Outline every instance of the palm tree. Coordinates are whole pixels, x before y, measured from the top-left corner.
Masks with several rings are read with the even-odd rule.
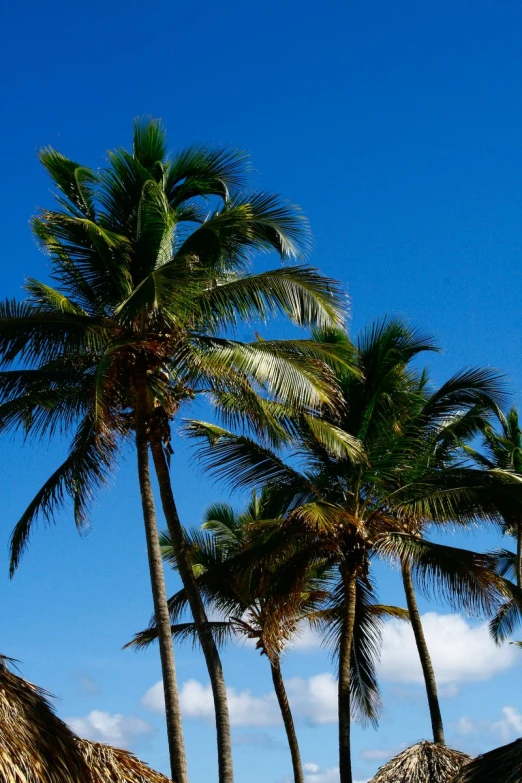
[[[522,476],[522,431],[520,427],[517,408],[512,407],[506,416],[499,408],[496,412],[500,428],[497,432],[489,423],[485,423],[483,428],[482,451],[477,451],[469,446],[465,449],[467,454],[479,464],[489,470],[499,469],[513,472]],[[504,532],[514,537],[516,542],[516,559],[513,564],[517,585],[522,588],[522,509],[520,514],[514,517],[507,516],[504,520]],[[513,560],[504,552],[504,559]]]
[[[280,427],[270,408],[277,401],[301,410],[332,402],[332,380],[323,370],[330,348],[305,340],[239,342],[225,337],[226,330],[249,318],[264,318],[279,312],[300,326],[333,324],[342,320],[344,299],[334,283],[302,263],[259,274],[248,273],[252,252],[275,249],[283,259],[298,258],[308,245],[306,224],[296,209],[267,193],[244,194],[245,158],[236,151],[191,147],[169,159],[164,131],[159,121],[136,121],[132,152],[122,149],[110,154],[106,169],[91,170],[47,148],[39,156],[59,191],[56,210],[43,210],[33,221],[33,231],[50,260],[55,288],[32,279],[26,281],[27,298],[21,302],[7,301],[0,306],[0,430],[19,429],[37,436],[72,435],[68,457],[34,497],[13,531],[11,542],[11,574],[15,571],[37,516],[52,519],[55,509],[71,496],[77,528],[85,526],[91,495],[104,484],[125,441],[134,435],[155,611],[161,626],[161,651],[172,774],[177,783],[187,780],[173,656],[148,464],[151,449],[168,528],[209,671],[215,701],[220,782],[231,783],[233,777],[228,710],[221,664],[191,568],[169,477],[170,425],[185,404],[201,393],[230,421],[241,407],[277,435]]]
[[[448,582],[443,597],[459,609],[460,597],[455,589],[457,579],[468,576],[475,580],[478,590],[467,590],[464,604],[467,611],[487,612],[493,586],[509,591],[509,585],[496,582],[491,573],[495,563],[491,557],[439,545],[434,546],[426,537],[426,529],[430,523],[468,523],[477,518],[498,519],[503,509],[512,508],[513,498],[502,482],[508,478],[469,470],[460,453],[462,445],[487,426],[485,417],[496,407],[490,388],[484,388],[480,372],[467,372],[455,377],[431,394],[426,387],[417,402],[417,411],[412,407],[403,436],[416,444],[415,459],[408,461],[396,471],[396,489],[389,494],[402,522],[407,523],[408,533],[392,533],[384,543],[385,548],[393,541],[391,549],[399,556],[403,583],[409,614],[423,672],[429,706],[434,743],[445,746],[444,731],[434,670],[423,630],[413,582],[413,571],[419,567],[419,559],[437,558],[439,572],[445,571],[444,580],[454,578],[455,584],[451,590]],[[426,586],[421,574],[421,588]]]
[[[455,422],[450,429],[447,418],[460,410],[462,431],[478,418],[478,410],[492,405],[502,397],[496,374],[478,369],[460,373],[432,395],[427,388],[427,375],[414,369],[411,361],[422,351],[435,349],[432,341],[396,320],[377,322],[354,347],[340,330],[321,334],[320,339],[343,344],[360,373],[335,372],[341,392],[341,403],[335,413],[325,409],[314,420],[296,420],[292,433],[296,460],[285,461],[273,451],[247,437],[201,421],[190,421],[186,431],[202,443],[199,455],[208,469],[226,479],[233,488],[269,484],[285,508],[283,529],[286,537],[295,536],[318,556],[322,551],[337,562],[339,579],[335,594],[343,613],[339,617],[338,648],[340,783],[351,783],[350,727],[352,688],[351,654],[356,626],[356,585],[367,580],[373,555],[398,558],[402,564],[405,586],[426,680],[435,735],[444,741],[434,680],[411,585],[411,569],[422,585],[439,584],[442,594],[474,606],[491,605],[505,590],[503,582],[492,572],[492,561],[485,556],[435,544],[422,538],[422,531],[427,522],[466,522],[494,513],[504,498],[506,505],[514,491],[507,477],[443,463],[443,448],[434,464],[426,458],[437,439],[432,435],[446,422],[446,438],[438,438],[449,445]],[[340,443],[352,442],[349,453],[340,451]],[[321,428],[328,425],[328,434]]]
[[[307,562],[304,569],[295,569],[295,562],[289,562],[288,553],[277,559],[277,566],[272,559],[268,568],[260,562],[259,551],[249,553],[249,530],[253,522],[262,520],[263,500],[254,493],[244,513],[236,514],[228,504],[215,504],[207,510],[203,527],[205,534],[197,531],[185,536],[193,570],[197,576],[198,587],[208,609],[218,612],[225,620],[208,623],[217,641],[224,642],[231,636],[256,641],[256,647],[269,661],[272,678],[290,749],[295,783],[304,783],[300,752],[293,719],[281,671],[281,659],[286,647],[298,634],[300,621],[326,598],[325,584],[327,577],[324,571]],[[173,639],[195,639],[195,623],[179,622],[187,604],[186,590],[182,589],[169,600]],[[151,626],[147,630],[137,634],[128,646],[145,647],[158,637],[157,618],[153,617]],[[164,558],[176,569],[177,563],[170,536],[164,534],[162,541]],[[251,567],[247,578],[244,572],[247,557]]]
[[[326,632],[327,640],[334,642],[338,633],[341,610],[334,592],[330,594],[333,572],[327,557],[315,558],[303,549],[296,539],[288,540],[274,523],[279,512],[268,492],[254,493],[244,512],[237,515],[229,504],[214,504],[206,511],[202,534],[199,530],[186,537],[194,571],[207,607],[225,618],[210,624],[217,640],[224,642],[232,635],[256,641],[256,647],[269,661],[272,679],[290,750],[295,783],[303,783],[304,779],[296,731],[281,670],[281,659],[286,649],[298,634],[306,621]],[[405,610],[375,604],[372,586],[361,582],[358,586],[356,612],[357,624],[351,658],[353,699],[352,710],[358,719],[376,721],[379,704],[375,667],[380,648],[382,619],[386,616],[408,619]],[[187,603],[186,592],[182,589],[169,600],[173,638],[194,639],[194,623],[179,622]],[[126,647],[144,648],[159,636],[154,616],[149,628],[137,634]],[[162,538],[164,558],[176,569],[177,563],[169,536],[165,534]]]
[[[517,409],[513,406],[506,415],[499,407],[495,412],[500,428],[496,431],[489,422],[485,422],[482,428],[482,447],[480,451],[468,445],[464,446],[465,454],[485,470],[506,471],[522,480],[522,433]],[[522,507],[506,509],[500,521],[502,532],[515,538],[516,544],[515,552],[504,549],[498,550],[495,554],[497,568],[500,574],[514,580],[519,588],[522,588]],[[522,608],[520,597],[514,594],[499,610],[491,622],[491,631],[495,640],[500,644],[508,638],[522,621]]]

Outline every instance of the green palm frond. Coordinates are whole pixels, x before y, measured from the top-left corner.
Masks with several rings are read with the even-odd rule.
[[[153,167],[157,164],[162,164],[167,155],[167,149],[166,132],[160,120],[142,117],[135,119],[133,129],[133,155],[143,168],[149,169]]]
[[[385,358],[385,367],[388,362],[396,362],[398,357],[405,364],[418,354],[427,351],[436,351],[440,350],[431,335],[409,325],[402,319],[390,317],[386,317],[377,320],[364,330],[358,340],[358,348],[362,356],[365,366],[375,364]]]
[[[26,278],[25,289],[30,295],[32,300],[37,303],[39,308],[50,312],[65,313],[69,313],[73,315],[86,316],[89,315],[85,310],[70,299],[61,292],[51,287],[32,278]]]
[[[498,645],[507,640],[522,623],[522,605],[519,596],[517,598],[506,601],[498,610],[490,622],[490,631],[491,635]]]
[[[376,603],[373,585],[359,579],[357,583],[356,614],[352,652],[351,669],[352,713],[355,720],[363,724],[368,722],[376,726],[381,706],[376,671],[381,651],[383,621],[389,617],[409,621],[408,612],[400,607],[388,606]],[[337,657],[343,625],[343,608],[344,600],[342,588],[339,583],[333,590],[330,604],[327,608],[312,612],[307,618],[311,625],[322,633],[325,646],[330,648],[334,657]]]
[[[240,520],[230,505],[223,503],[214,503],[206,509],[203,518],[202,529],[210,532],[218,547],[223,550],[234,549],[241,544],[244,534],[243,527]]]
[[[260,486],[269,482],[290,483],[301,486],[303,491],[310,490],[307,478],[291,468],[271,450],[263,447],[253,440],[246,437],[238,436],[214,424],[193,420],[186,420],[183,432],[190,438],[198,441],[197,457],[199,463],[212,475],[217,475],[229,485],[231,489]]]
[[[255,275],[248,275],[229,280],[218,280],[201,297],[202,311],[208,310],[209,322],[218,327],[225,327],[247,319],[256,318],[264,321],[280,312],[299,326],[325,326],[342,321],[345,312],[346,302],[337,282],[324,277],[312,268],[305,266],[288,266],[278,270],[273,270]]]
[[[305,421],[314,439],[333,457],[339,459],[346,459],[355,464],[366,463],[366,457],[364,447],[361,441],[344,430],[316,416],[306,416]]]
[[[248,156],[239,150],[223,148],[211,148],[200,145],[195,145],[187,148],[174,156],[167,166],[165,189],[169,202],[173,208],[190,200],[199,197],[207,198],[212,195],[221,197],[225,201],[245,188],[248,168]]]
[[[51,147],[47,147],[40,150],[38,155],[41,162],[60,190],[65,196],[73,209],[78,211],[78,215],[92,220],[96,218],[94,188],[99,180],[95,172],[65,157]]]
[[[514,581],[516,578],[516,555],[515,553],[505,549],[500,549],[489,553],[494,562],[495,568],[500,575]]]
[[[197,335],[186,348],[190,351],[188,360],[192,369],[192,384],[207,384],[216,378],[221,388],[226,382],[227,372],[232,371],[246,376],[256,388],[264,390],[269,397],[302,410],[312,410],[318,406],[334,406],[339,403],[339,396],[335,381],[324,360],[328,355],[319,344],[306,340],[258,340],[252,343],[246,343]]]
[[[107,342],[110,333],[106,322],[102,319],[69,313],[48,313],[39,311],[33,303],[17,303],[10,301],[0,302],[0,366],[5,368],[22,359],[25,367],[36,367],[64,357],[72,357],[96,351]]]
[[[171,625],[171,632],[174,641],[181,642],[190,642],[194,648],[197,648],[199,642],[196,626],[192,621],[185,623],[179,623]],[[233,623],[229,622],[223,622],[211,621],[208,624],[218,648],[224,646],[232,640],[235,636],[235,628]],[[122,649],[131,649],[140,650],[145,649],[158,639],[158,635],[156,627],[150,627],[142,631],[135,634],[131,641],[124,645]]]
[[[411,564],[412,572],[418,588],[427,596],[435,596],[457,609],[463,608],[470,613],[488,613],[497,606],[507,594],[508,588],[506,581],[496,573],[494,559],[489,555],[439,544],[404,533],[390,533],[382,537],[377,550],[383,557],[405,560]]]
[[[480,521],[493,521],[500,522],[506,516],[513,516],[520,507],[522,499],[522,478],[514,473],[497,469],[485,470],[449,466],[442,470],[426,469],[422,479],[400,488],[390,496],[391,503],[398,513],[411,515],[419,519],[443,523],[468,524]]]
[[[429,399],[423,410],[423,415],[427,421],[431,423],[443,420],[458,410],[476,406],[484,407],[491,412],[496,410],[505,403],[507,396],[504,377],[496,371],[488,368],[472,368],[462,370],[457,373],[439,388]]]
[[[51,523],[54,519],[55,514],[65,503],[67,496],[73,501],[75,523],[80,531],[86,524],[89,504],[94,492],[104,485],[113,466],[116,450],[116,446],[111,437],[103,439],[94,431],[91,419],[87,417],[79,426],[66,459],[58,469],[54,472],[37,493],[16,525],[10,538],[10,574],[13,575],[19,564],[20,559],[28,543],[32,527],[38,516],[42,515],[47,523]]]

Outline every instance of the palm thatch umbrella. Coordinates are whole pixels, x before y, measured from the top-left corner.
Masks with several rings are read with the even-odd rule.
[[[12,661],[0,655],[0,780],[11,783],[83,783],[90,780],[88,767],[79,749],[75,735],[55,714],[47,700],[49,694],[14,674],[9,667]]]
[[[464,753],[427,741],[421,741],[400,753],[379,769],[377,773],[370,783],[450,783],[455,775],[471,758]]]
[[[55,714],[48,700],[48,693],[18,676],[10,668],[11,660],[0,654],[0,782],[5,783],[170,783],[168,778],[154,771],[127,751],[79,738]]]
[[[92,783],[171,783],[170,779],[152,769],[129,752],[118,748],[82,739],[77,739],[77,743],[90,771]]]
[[[500,747],[479,756],[464,767],[451,783],[522,783],[522,737],[509,744]]]

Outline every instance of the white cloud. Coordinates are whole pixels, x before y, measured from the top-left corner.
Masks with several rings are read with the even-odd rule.
[[[476,726],[470,718],[466,717],[462,717],[457,723],[456,727],[459,734],[464,735],[473,734],[476,730]]]
[[[160,714],[164,712],[165,708],[163,685],[162,681],[160,680],[148,689],[141,700],[142,706],[152,712],[160,713]]]
[[[487,624],[472,627],[461,615],[442,615],[432,612],[423,615],[422,619],[424,630],[438,682],[442,687],[451,686],[446,688],[447,695],[452,695],[456,692],[455,683],[485,680],[510,667],[516,662],[516,651],[510,646],[497,647],[490,637]],[[383,633],[383,646],[380,667],[381,678],[390,681],[404,683],[423,683],[423,677],[412,631],[409,624],[396,620],[391,620],[385,625]]]
[[[519,737],[522,733],[522,715],[516,707],[507,706],[502,709],[503,716],[504,716],[502,720],[492,724],[492,730],[499,734],[503,740],[507,742],[514,737]]]
[[[135,716],[125,716],[121,714],[112,714],[102,711],[94,710],[84,717],[70,717],[66,721],[71,728],[80,736],[84,738],[125,748],[130,747],[137,737],[150,733],[154,730],[149,723]]]
[[[322,648],[321,639],[321,635],[307,624],[303,623],[299,630],[299,634],[290,646],[290,649],[301,652],[315,651]]]
[[[462,717],[457,723],[457,730],[462,735],[480,734],[484,733],[490,736],[495,733],[502,742],[507,742],[522,735],[522,714],[517,708],[510,706],[506,706],[502,708],[503,719],[494,722],[488,721],[475,722],[468,717]]]
[[[263,696],[253,696],[249,690],[239,692],[232,688],[227,688],[231,726],[270,726],[280,724],[280,718],[275,695],[271,693]],[[195,680],[185,682],[180,694],[181,709],[186,717],[214,720],[214,708],[211,689],[210,685],[203,685]]]
[[[378,748],[361,750],[360,757],[365,760],[370,760],[387,761],[399,753],[406,748],[406,745],[402,744],[400,746],[393,749],[382,749]]]
[[[327,672],[315,675],[307,679],[297,678],[292,678],[285,683],[292,711],[296,717],[300,717],[308,723],[323,725],[337,722],[337,684],[333,675]]]
[[[227,688],[231,726],[251,726],[256,727],[278,725],[281,721],[275,694],[271,693],[263,696],[253,696],[249,690],[239,692],[233,688]],[[185,682],[180,692],[180,701],[182,711],[185,717],[196,718],[210,721],[214,720],[214,709],[211,686],[202,684],[194,679]],[[146,692],[142,700],[143,706],[152,711],[160,713],[164,711],[164,700],[162,683],[160,680]]]
[[[305,783],[339,783],[340,778],[339,771],[339,767],[333,767],[322,770],[317,764],[309,762],[303,765],[303,770],[305,774]],[[370,783],[366,780],[354,780],[354,783]]]
[[[315,767],[314,770],[305,775],[305,783],[339,783],[340,778],[338,766],[322,770],[316,765],[310,765]]]
[[[337,722],[337,688],[335,679],[331,673],[322,673],[306,679],[295,677],[285,682],[294,717],[313,725],[333,723]],[[235,727],[261,727],[278,725],[282,722],[276,698],[273,692],[256,697],[248,690],[238,692],[235,688],[227,688],[231,725]],[[184,683],[180,693],[181,710],[185,716],[210,721],[214,720],[214,710],[211,687],[194,680],[190,680]],[[143,706],[152,711],[160,713],[164,711],[163,689],[161,681],[150,688],[145,694],[142,700]]]

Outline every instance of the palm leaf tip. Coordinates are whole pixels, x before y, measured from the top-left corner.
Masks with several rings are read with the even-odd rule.
[[[165,129],[161,120],[148,117],[139,117],[134,120],[133,133],[133,153],[135,157],[144,168],[149,168],[158,163],[162,163],[167,156],[166,133]]]

